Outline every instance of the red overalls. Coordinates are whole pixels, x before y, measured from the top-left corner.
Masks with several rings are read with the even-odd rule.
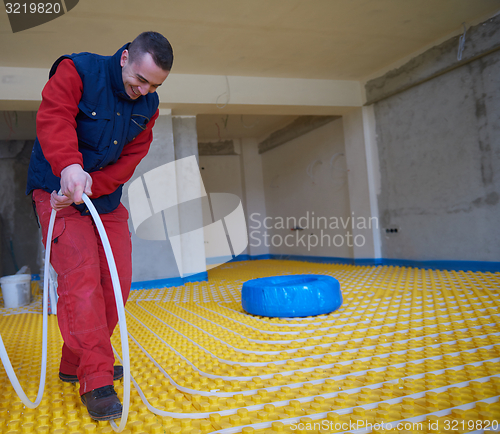
[[[91,216],[83,216],[72,205],[57,212],[52,240],[51,263],[58,275],[58,297],[57,314],[59,326],[64,342],[60,367],[60,372],[71,375],[77,375],[80,383],[80,395],[100,387],[113,384],[113,374],[114,356],[110,341],[111,336],[118,320],[113,287],[106,258],[99,234]],[[110,213],[100,215],[112,249],[118,272],[124,304],[130,292],[132,270],[131,263],[131,243],[128,225],[128,211],[121,203],[118,208]],[[33,196],[42,229],[44,243],[45,243],[51,211],[50,194],[42,190],[33,190]]]

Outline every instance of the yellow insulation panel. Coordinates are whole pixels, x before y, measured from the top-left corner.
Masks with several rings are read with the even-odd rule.
[[[179,287],[132,291],[126,309],[132,376],[131,408],[125,433],[198,434],[218,431],[222,433],[326,433],[330,432],[461,433],[500,428],[500,273],[425,270],[405,267],[359,266],[266,260],[230,263],[209,271],[209,281],[190,283]],[[0,370],[0,433],[113,433],[109,422],[93,422],[78,396],[78,385],[63,383],[58,378],[59,359],[62,342],[55,317],[49,317],[49,338],[47,380],[43,401],[36,410],[26,409],[13,390],[2,366]],[[241,307],[241,286],[246,280],[266,276],[310,273],[331,275],[340,281],[344,302],[340,309],[328,315],[291,319],[264,318],[246,314]],[[40,374],[42,330],[41,302],[39,297],[32,305],[18,309],[0,309],[0,332],[15,370],[28,397],[35,399]],[[118,329],[111,339],[118,356],[122,355]],[[119,396],[123,393],[122,382],[114,382]]]

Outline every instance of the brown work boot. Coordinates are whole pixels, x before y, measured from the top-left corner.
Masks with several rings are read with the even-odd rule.
[[[105,421],[120,418],[122,414],[122,405],[112,385],[110,386],[105,386],[98,388],[86,393],[81,396],[82,403],[87,407],[88,412],[92,419],[99,421]]]

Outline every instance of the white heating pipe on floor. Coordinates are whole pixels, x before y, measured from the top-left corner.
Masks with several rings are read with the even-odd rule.
[[[99,233],[104,248],[113,286],[117,308],[122,348],[123,378],[124,389],[123,396],[123,407],[122,414],[119,426],[116,425],[114,421],[110,422],[113,428],[117,432],[121,432],[126,425],[130,403],[130,365],[128,341],[128,337],[122,293],[115,262],[107,235],[101,220],[94,206],[85,193],[81,196],[90,211]],[[2,339],[0,334],[0,357],[10,381],[22,402],[29,408],[36,408],[42,400],[46,377],[48,328],[48,284],[49,270],[51,246],[51,242],[46,242],[44,277],[43,304],[43,328],[42,351],[42,362],[39,388],[37,396],[34,402],[30,401],[21,386],[10,361]],[[52,209],[47,236],[46,240],[51,240],[55,221],[56,211]]]

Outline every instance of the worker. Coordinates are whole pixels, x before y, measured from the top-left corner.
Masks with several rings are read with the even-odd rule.
[[[152,128],[158,116],[159,99],[156,90],[168,76],[173,63],[173,52],[169,41],[158,32],[145,32],[110,56],[84,52],[60,57],[51,68],[48,81],[42,92],[42,101],[37,114],[37,134],[28,171],[27,194],[31,194],[42,230],[44,244],[51,241],[52,251],[51,263],[58,275],[58,322],[63,340],[59,376],[62,381],[79,382],[81,399],[93,419],[100,421],[121,418],[122,406],[112,383],[123,376],[123,366],[114,366],[114,356],[110,338],[118,321],[118,317],[110,274],[102,244],[95,225],[82,198],[83,193],[87,194],[99,213],[110,242],[117,268],[124,302],[129,294],[132,274],[130,233],[128,226],[128,211],[120,202],[123,186],[131,177],[136,167],[148,152],[152,139]],[[52,240],[45,240],[52,208],[57,211]]]

